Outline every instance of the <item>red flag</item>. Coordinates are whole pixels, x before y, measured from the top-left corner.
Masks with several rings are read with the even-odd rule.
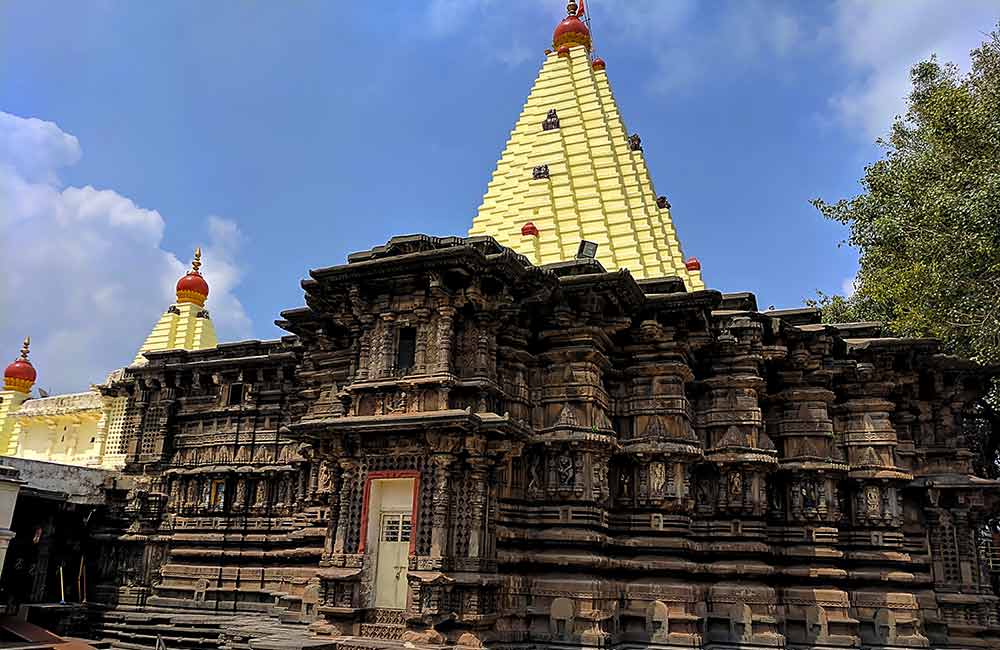
[[[579,8],[576,15],[579,17],[585,14],[585,3],[584,5],[585,0],[580,0],[579,7]]]

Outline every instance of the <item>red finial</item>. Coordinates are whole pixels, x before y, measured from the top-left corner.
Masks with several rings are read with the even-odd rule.
[[[606,63],[602,58],[598,57],[592,63],[592,68],[595,70],[606,70]]]
[[[201,251],[200,247],[196,249],[191,270],[179,280],[176,286],[176,295],[178,303],[192,303],[203,307],[209,293],[209,286],[200,273],[201,261]]]
[[[685,262],[685,266],[688,271],[701,271],[701,266],[700,261],[695,257],[691,257]]]
[[[589,50],[591,46],[591,38],[589,29],[579,17],[584,11],[582,6],[578,7],[577,3],[571,0],[567,5],[567,17],[557,25],[553,37],[553,47],[558,50],[564,46],[583,45]]]
[[[528,236],[539,237],[540,232],[536,226],[531,222],[527,222],[522,226],[521,231],[522,236]]]
[[[30,391],[37,377],[37,373],[28,359],[30,344],[30,337],[25,337],[19,358],[6,367],[4,374],[4,389],[27,393]]]

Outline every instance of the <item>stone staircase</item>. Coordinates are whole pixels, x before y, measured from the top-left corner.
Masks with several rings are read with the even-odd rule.
[[[231,617],[199,614],[180,614],[153,612],[134,612],[114,610],[100,613],[93,618],[91,636],[110,643],[110,648],[118,650],[155,650],[159,636],[168,650],[223,650],[221,643],[223,626],[232,623]]]
[[[311,634],[306,623],[295,620],[289,621],[287,615],[279,618],[267,615],[178,613],[167,611],[146,611],[109,610],[93,615],[90,636],[110,650],[155,650],[158,636],[168,650],[266,650],[270,648],[277,650],[336,650],[336,643],[331,638],[321,639]]]
[[[402,647],[400,640],[405,630],[404,612],[400,610],[377,609],[369,610],[358,637],[318,637],[309,632],[309,625],[286,612],[279,616],[259,614],[183,613],[147,608],[142,611],[132,611],[119,609],[93,612],[89,637],[108,650],[156,650],[158,636],[168,650],[353,650]]]

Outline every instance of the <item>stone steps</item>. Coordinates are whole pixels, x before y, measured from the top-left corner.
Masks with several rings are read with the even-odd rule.
[[[235,623],[231,617],[152,612],[112,612],[98,614],[93,622],[94,636],[110,643],[111,650],[155,650],[158,637],[162,639],[168,650],[220,650],[223,625]]]

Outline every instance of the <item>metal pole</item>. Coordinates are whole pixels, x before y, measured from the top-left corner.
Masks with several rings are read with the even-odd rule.
[[[63,570],[63,566],[64,565],[60,564],[59,569],[60,593],[60,604],[65,604],[64,574]]]

